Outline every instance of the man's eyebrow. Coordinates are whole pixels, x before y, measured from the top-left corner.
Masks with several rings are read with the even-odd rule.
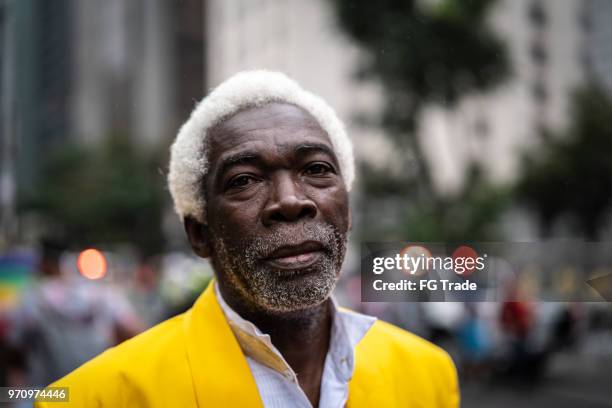
[[[335,152],[330,147],[325,144],[319,143],[303,143],[296,146],[294,150],[296,154],[303,154],[320,152],[325,153],[332,157],[335,161],[336,159]]]
[[[218,174],[222,175],[230,168],[235,165],[251,163],[257,161],[259,161],[261,157],[258,153],[250,151],[244,151],[228,156],[222,160],[219,166],[219,170]]]

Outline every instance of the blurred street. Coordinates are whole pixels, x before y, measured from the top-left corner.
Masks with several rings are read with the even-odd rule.
[[[586,358],[577,354],[563,354],[555,356],[547,372],[536,384],[524,384],[520,386],[511,387],[506,384],[494,384],[472,383],[464,384],[462,388],[463,407],[496,407],[505,408],[528,407],[545,407],[568,408],[580,407],[589,408],[603,408],[612,406],[612,390],[609,373],[612,372],[612,359],[608,358]],[[612,354],[612,345],[607,352]]]

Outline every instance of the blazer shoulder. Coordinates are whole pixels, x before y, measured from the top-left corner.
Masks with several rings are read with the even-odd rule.
[[[401,360],[413,363],[421,363],[425,366],[434,367],[448,372],[455,373],[455,366],[449,354],[442,348],[415,334],[391,324],[378,319],[363,340],[364,346],[369,349],[377,351],[380,357],[390,359],[396,361]]]
[[[409,390],[407,395],[395,395],[398,401],[402,398],[419,398],[419,402],[428,401],[424,406],[458,407],[460,399],[457,372],[452,359],[448,353],[438,346],[414,334],[388,323],[378,320],[357,347],[358,362],[360,362],[364,374],[370,381],[374,381],[377,377],[384,377],[382,384],[395,384],[395,390]],[[405,386],[410,383],[410,387]]]
[[[105,358],[112,359],[116,359],[120,361],[135,360],[150,360],[151,356],[151,352],[159,353],[169,351],[176,348],[177,344],[182,344],[184,333],[183,327],[184,317],[184,313],[166,320],[110,349],[101,356],[108,354]]]

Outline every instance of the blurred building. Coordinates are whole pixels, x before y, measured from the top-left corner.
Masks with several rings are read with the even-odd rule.
[[[3,221],[15,218],[15,194],[33,188],[41,169],[41,164],[52,149],[69,140],[95,145],[114,134],[132,138],[144,148],[165,147],[175,134],[178,126],[204,92],[205,69],[204,2],[197,0],[167,2],[162,0],[132,1],[60,0],[51,2],[42,0],[5,0],[0,2],[2,38],[2,160],[0,188],[2,192],[2,238],[15,233],[15,224]]]
[[[15,141],[13,131],[11,118],[13,114],[13,105],[10,100],[14,92],[14,66],[8,62],[8,56],[12,51],[12,38],[9,34],[12,30],[12,26],[7,14],[8,5],[4,0],[0,4],[0,104],[1,108],[0,117],[0,232],[0,248],[16,234],[16,225],[15,221],[16,207],[15,193],[16,189],[13,154]]]
[[[590,61],[592,65],[593,74],[597,76],[612,94],[612,48],[609,41],[612,37],[612,26],[609,21],[612,21],[612,5],[609,1],[603,0],[589,0],[589,12],[587,15],[587,21],[589,29],[589,34],[588,38],[589,44],[588,48]]]
[[[590,32],[592,25],[591,2],[576,0],[503,0],[496,4],[489,22],[505,41],[512,66],[512,76],[500,87],[487,94],[467,97],[454,109],[438,107],[429,109],[425,116],[421,138],[433,170],[434,179],[440,191],[453,193],[464,184],[465,170],[473,161],[482,165],[491,182],[511,182],[518,173],[522,153],[534,147],[540,142],[539,135],[542,128],[561,129],[568,123],[568,104],[572,91],[589,75],[592,66]],[[612,37],[612,33],[604,22],[600,27],[608,33],[608,44]],[[612,4],[603,1],[600,7],[612,11]]]

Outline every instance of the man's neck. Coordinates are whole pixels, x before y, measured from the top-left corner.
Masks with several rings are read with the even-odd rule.
[[[272,343],[279,351],[297,375],[300,385],[314,406],[318,405],[320,386],[325,361],[330,341],[332,318],[332,306],[330,298],[314,307],[298,311],[278,314],[251,307],[235,294],[226,290],[220,285],[219,289],[226,303],[244,319],[250,321],[262,332],[270,335]]]

